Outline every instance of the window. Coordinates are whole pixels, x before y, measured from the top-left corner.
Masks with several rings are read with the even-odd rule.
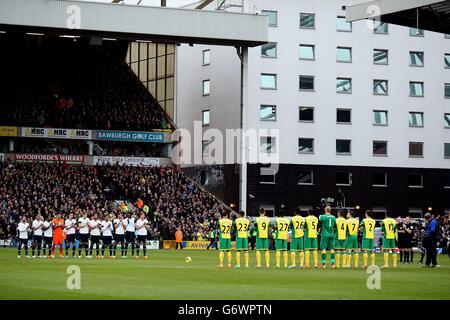
[[[203,80],[203,95],[205,96],[210,94],[210,80]]]
[[[212,142],[212,140],[202,140],[202,155],[205,156],[209,156],[210,154],[209,146]]]
[[[338,62],[352,62],[352,48],[348,47],[337,47],[337,56],[336,58]]]
[[[450,174],[444,174],[444,188],[450,188]],[[447,212],[449,211],[444,211]]]
[[[411,188],[422,188],[423,186],[423,175],[421,174],[409,174],[408,177],[408,186]]]
[[[375,187],[386,187],[387,185],[387,173],[373,173],[372,176],[372,185]]]
[[[263,153],[275,153],[276,151],[276,141],[275,137],[260,137],[260,152]]]
[[[445,53],[444,60],[445,66],[446,68],[450,68],[450,53],[446,54]]]
[[[423,112],[409,112],[409,126],[412,127],[422,127],[424,126],[423,115],[424,115]]]
[[[260,108],[260,120],[263,121],[276,121],[276,106],[274,105],[261,105]]]
[[[305,13],[300,13],[300,28],[303,29],[314,29],[315,27],[315,14]]]
[[[299,54],[299,58],[303,60],[314,60],[315,58],[315,47],[314,45],[310,45],[300,44]]]
[[[301,107],[303,106],[299,107],[299,121],[308,122],[313,122],[314,120],[314,108],[310,107]]]
[[[277,27],[277,11],[274,11],[262,10],[262,14],[268,16],[268,27]]]
[[[423,97],[424,95],[424,83],[422,82],[410,82],[410,96],[415,97]]]
[[[350,186],[352,183],[352,174],[349,172],[338,172],[340,171],[336,172],[336,185]]]
[[[419,66],[423,67],[424,65],[424,52],[411,51],[410,54],[410,65],[413,66]]]
[[[450,39],[450,34],[445,34],[445,36],[443,36],[447,39]]]
[[[423,29],[411,28],[409,30],[409,35],[412,36],[422,36],[423,38],[424,34],[424,30]]]
[[[444,158],[449,159],[450,157],[450,143],[444,143]]]
[[[208,50],[203,50],[203,66],[210,65],[210,58],[211,54],[210,49],[206,49]]]
[[[351,140],[345,140],[337,139],[336,142],[336,153],[339,154],[350,154],[351,152]]]
[[[388,32],[388,27],[389,27],[388,23],[380,22],[382,23],[378,23],[378,24],[374,29],[374,33],[377,34],[387,34]]]
[[[376,156],[386,156],[387,154],[387,148],[388,142],[386,141],[373,141],[373,155]]]
[[[299,75],[299,90],[306,91],[313,91],[314,89],[314,76]]]
[[[373,94],[376,95],[387,95],[388,93],[388,80],[373,80]]]
[[[445,83],[445,98],[450,98],[450,83]]]
[[[202,111],[202,125],[204,125],[205,126],[210,124],[210,112],[209,110],[206,110]]]
[[[350,124],[351,122],[351,109],[337,109],[336,118],[336,122],[340,124]]]
[[[277,75],[275,74],[261,74],[261,88],[264,89],[271,89],[275,90],[277,87]]]
[[[387,126],[388,124],[388,111],[382,110],[374,110],[373,113],[373,123],[374,125],[383,126]]]
[[[376,64],[388,64],[388,50],[380,49],[374,49],[373,52],[373,63]]]
[[[446,113],[445,115],[444,113],[444,127],[446,128],[450,128],[450,113]]]
[[[313,153],[314,151],[314,139],[310,138],[299,138],[298,141],[298,152],[301,153]]]
[[[336,89],[337,93],[351,93],[352,89],[352,80],[349,78],[337,78],[336,83]]]
[[[274,169],[271,168],[271,164],[264,164],[266,165],[262,165],[260,169],[260,183],[263,184],[275,184],[276,182],[275,177],[276,179],[276,175]]]
[[[277,43],[272,42],[272,43],[263,44],[261,47],[261,57],[268,58],[276,58],[277,56]]]
[[[409,142],[409,156],[412,157],[423,157],[423,142]]]
[[[298,177],[298,184],[301,185],[312,185],[313,183],[313,171],[311,170],[306,170],[304,171],[300,171]]]
[[[337,31],[341,31],[350,32],[352,31],[352,24],[351,22],[347,22],[345,17],[343,16],[338,16],[336,22]]]

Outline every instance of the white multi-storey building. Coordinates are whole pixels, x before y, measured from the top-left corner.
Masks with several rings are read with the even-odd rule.
[[[249,163],[244,180],[246,187],[246,210],[253,214],[261,207],[271,210],[317,207],[323,198],[334,197],[336,205],[373,210],[380,215],[386,211],[404,215],[408,213],[418,215],[427,210],[442,211],[450,208],[450,39],[447,35],[394,25],[382,24],[373,29],[373,24],[364,21],[346,23],[344,6],[362,1],[296,0],[247,0],[242,8],[247,12],[268,15],[270,44],[248,49],[247,66],[244,72],[244,129],[278,129],[280,136],[261,140],[261,148],[276,148],[279,153],[280,165],[278,173],[272,176],[261,176],[258,163]],[[240,127],[240,61],[235,49],[215,46],[179,46],[176,53],[176,124],[193,132],[195,121],[202,121],[203,129],[214,128],[221,130]],[[213,172],[222,171],[223,195],[226,202],[237,204],[238,178],[235,164],[222,162]],[[198,166],[186,170],[193,173],[205,172],[203,182],[214,181],[209,166]],[[227,10],[241,10],[239,1],[225,1]],[[199,157],[204,150],[200,136],[194,136],[198,147],[193,150]],[[218,2],[214,1],[204,9],[215,10]]]

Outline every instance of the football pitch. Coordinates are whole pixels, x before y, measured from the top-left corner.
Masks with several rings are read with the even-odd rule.
[[[361,269],[340,270],[296,269],[274,269],[275,253],[271,252],[272,269],[255,269],[255,252],[250,253],[251,269],[217,269],[218,255],[217,251],[177,251],[171,250],[149,251],[149,259],[94,259],[33,259],[17,258],[17,250],[0,248],[0,299],[151,299],[190,300],[201,299],[208,300],[247,299],[258,300],[291,299],[297,300],[314,299],[409,299],[450,299],[450,262],[447,255],[438,255],[438,261],[442,267],[432,269],[424,268],[416,264],[400,264],[398,269],[381,269],[381,289],[368,290],[367,280],[370,275]],[[69,276],[66,272],[69,265],[77,265],[80,269],[81,289],[68,289],[66,283]],[[192,264],[185,263],[185,256],[192,256]],[[377,254],[377,264],[382,265],[382,256]]]

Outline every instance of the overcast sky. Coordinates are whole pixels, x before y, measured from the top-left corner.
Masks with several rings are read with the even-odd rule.
[[[178,7],[192,3],[196,2],[198,0],[167,0],[167,6],[172,7]],[[161,2],[159,1],[161,0],[142,0],[140,4],[141,5],[146,5],[153,6],[151,5],[159,6]],[[129,4],[136,4],[140,1],[138,0],[124,0],[124,3]],[[84,1],[105,2],[111,2],[111,0],[82,0]]]

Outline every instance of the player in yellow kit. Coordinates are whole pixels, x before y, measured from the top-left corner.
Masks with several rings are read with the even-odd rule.
[[[290,226],[291,230],[291,243],[290,247],[291,255],[291,266],[288,268],[296,268],[296,252],[299,252],[300,259],[300,263],[299,267],[302,268],[304,267],[304,238],[305,218],[301,216],[301,212],[299,208],[295,208],[295,215],[292,217]]]
[[[248,219],[245,218],[245,212],[240,210],[239,216],[234,222],[234,226],[236,233],[236,264],[235,268],[240,268],[241,254],[242,250],[244,253],[245,268],[249,268],[248,240],[248,232],[250,223]]]
[[[232,220],[228,219],[229,215],[227,211],[222,214],[222,219],[220,219],[218,224],[219,228],[219,247],[220,251],[219,256],[219,260],[220,262],[218,266],[219,268],[223,268],[224,256],[225,252],[227,252],[227,257],[228,267],[232,266],[231,244],[231,232],[233,224]]]
[[[381,226],[381,230],[383,234],[382,247],[383,252],[384,264],[381,268],[389,268],[389,253],[393,254],[392,255],[394,268],[397,268],[397,254],[393,251],[396,247],[395,243],[396,223],[395,219],[391,218],[390,213],[386,213],[386,218],[382,221]]]
[[[259,212],[260,216],[256,220],[256,257],[257,263],[256,267],[261,269],[261,251],[265,251],[265,257],[266,267],[270,269],[270,258],[268,238],[269,234],[270,223],[270,219],[265,216],[265,211],[262,207]]]
[[[372,213],[369,209],[365,213],[365,218],[362,220],[360,225],[363,232],[362,244],[363,258],[363,264],[362,268],[368,268],[368,256],[370,251],[371,257],[371,265],[375,265],[375,255],[374,248],[375,250],[374,237],[374,233],[376,221],[371,218]]]
[[[318,266],[318,241],[317,234],[318,222],[318,218],[314,216],[314,210],[310,209],[308,211],[308,215],[305,219],[305,223],[306,227],[305,229],[304,244],[306,252],[305,255],[305,268],[309,268],[310,264],[310,252],[313,251],[314,267],[317,268]]]
[[[287,268],[288,266],[287,240],[288,236],[288,231],[290,223],[288,219],[284,217],[284,211],[282,208],[279,212],[275,222],[276,232],[276,268],[280,268],[281,258],[281,252],[283,252],[283,257],[284,267]]]
[[[335,241],[336,261],[336,267],[339,268],[341,267],[341,254],[342,256],[342,267],[346,267],[346,258],[345,249],[346,249],[345,245],[347,233],[347,221],[344,216],[345,215],[345,211],[341,210],[340,209],[338,213],[338,217],[336,220],[336,231],[337,229]]]
[[[347,229],[346,248],[347,252],[346,259],[346,268],[351,268],[352,252],[353,250],[355,261],[354,259],[354,264],[355,268],[358,268],[359,257],[358,252],[358,239],[359,223],[358,219],[354,218],[354,214],[352,211],[348,211],[347,216]]]

